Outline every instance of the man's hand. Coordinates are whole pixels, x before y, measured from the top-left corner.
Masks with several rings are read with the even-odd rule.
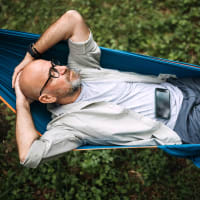
[[[22,72],[18,72],[15,83],[15,87],[16,99],[16,103],[17,107],[19,106],[26,105],[30,105],[28,104],[32,103],[33,100],[26,98],[22,92],[20,88],[19,81],[21,73]]]
[[[21,72],[25,66],[29,63],[35,59],[28,53],[26,53],[26,55],[22,61],[20,63],[15,69],[12,77],[12,88],[16,87],[15,86],[16,79],[20,71]]]

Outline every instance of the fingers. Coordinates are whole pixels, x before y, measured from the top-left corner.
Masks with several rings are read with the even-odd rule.
[[[18,72],[15,77],[15,80],[14,85],[15,91],[19,89],[20,89],[19,84],[19,79],[21,72]]]
[[[20,86],[19,81],[21,73],[22,72],[18,72],[17,76],[16,77],[15,85],[14,85],[16,97],[16,101],[19,103],[20,102],[24,102],[28,101],[22,92]]]
[[[17,78],[19,73],[22,69],[17,68],[16,67],[12,77],[12,88],[16,87],[15,86],[16,78]]]
[[[34,59],[28,52],[26,55],[19,65],[15,68],[12,78],[12,88],[16,87],[15,86],[16,78],[19,72],[21,72],[27,64],[34,60]]]
[[[15,68],[12,78],[12,88],[16,87],[15,86],[16,79],[19,74],[24,68],[25,64],[22,62]]]
[[[23,93],[20,87],[19,80],[20,80],[21,72],[21,71],[16,75],[15,88],[14,86],[15,90],[16,98],[16,103],[19,105],[24,105],[24,102],[27,106],[29,103],[29,105],[35,100],[26,97]]]

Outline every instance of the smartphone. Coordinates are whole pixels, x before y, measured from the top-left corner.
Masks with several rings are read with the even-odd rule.
[[[171,110],[170,109],[170,93],[168,89],[158,88],[156,88],[155,91],[155,110],[156,118],[169,119],[170,117]]]

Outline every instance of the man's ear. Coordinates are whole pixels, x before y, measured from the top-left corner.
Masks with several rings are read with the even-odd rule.
[[[55,103],[57,99],[56,97],[45,93],[41,95],[38,99],[41,103]]]

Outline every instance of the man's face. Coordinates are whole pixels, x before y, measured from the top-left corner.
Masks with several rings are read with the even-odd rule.
[[[71,96],[75,93],[77,89],[80,89],[80,84],[81,82],[79,73],[69,69],[69,68],[65,66],[55,65],[54,66],[56,73],[57,73],[56,78],[50,76],[50,70],[52,67],[52,62],[40,59],[31,62],[25,67],[20,76],[20,88],[21,88],[24,95],[29,98],[35,100],[39,100],[46,92],[46,94],[56,98],[57,99]]]
[[[43,91],[42,92],[44,91],[52,93],[58,97],[62,97],[61,98],[73,95],[80,86],[81,82],[79,73],[72,70],[68,67],[66,66],[56,65],[52,66],[52,64],[50,64],[46,70],[45,75],[47,81],[43,84],[47,83],[46,84]]]

